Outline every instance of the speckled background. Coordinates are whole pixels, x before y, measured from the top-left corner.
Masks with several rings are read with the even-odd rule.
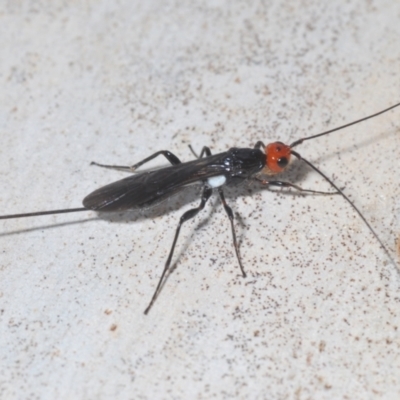
[[[147,212],[105,216],[90,212],[0,222],[0,398],[5,399],[352,399],[400,399],[400,221],[400,146],[400,108],[373,120],[301,145],[297,150],[335,180],[362,211],[398,264],[394,266],[359,217],[341,197],[304,196],[263,190],[254,185],[226,190],[227,201],[237,214],[236,224],[247,279],[241,277],[232,245],[229,222],[217,198],[213,199],[201,214],[184,226],[174,259],[176,266],[148,317],[143,315],[163,268],[180,214],[198,203],[198,190],[193,188]],[[0,4],[0,200],[1,214],[77,207],[90,191],[127,175],[90,166],[91,161],[129,165],[161,149],[169,149],[183,160],[193,159],[188,143],[198,150],[206,144],[216,153],[233,146],[250,147],[258,140],[290,142],[373,113],[400,101],[400,2],[386,0],[321,2],[317,1],[85,1],[5,1]],[[297,163],[283,178],[307,188],[329,190],[329,186],[315,173]],[[166,164],[158,159],[153,166]]]

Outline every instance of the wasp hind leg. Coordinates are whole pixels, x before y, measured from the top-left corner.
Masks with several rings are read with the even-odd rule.
[[[177,156],[176,156],[172,153],[169,151],[163,150],[155,153],[141,161],[131,166],[106,165],[95,162],[91,162],[90,166],[91,165],[94,165],[105,168],[125,171],[130,172],[135,172],[139,167],[152,160],[160,155],[162,155],[173,165],[181,164],[181,162]]]
[[[219,195],[223,206],[227,214],[230,221],[233,241],[234,246],[239,265],[242,273],[243,277],[247,277],[243,267],[240,256],[239,251],[239,247],[237,241],[235,229],[234,224],[234,217],[232,209],[227,205],[223,191],[221,188],[218,188]]]
[[[201,201],[198,207],[191,209],[187,211],[181,216],[180,220],[176,229],[175,235],[171,249],[162,273],[155,291],[149,304],[143,314],[147,314],[153,305],[156,299],[165,280],[166,274],[170,267],[171,262],[179,235],[182,224],[190,219],[194,217],[204,208],[206,203],[209,199],[212,194],[212,188],[205,186],[203,190]]]

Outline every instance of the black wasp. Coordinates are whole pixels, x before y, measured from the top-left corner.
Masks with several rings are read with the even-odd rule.
[[[301,192],[324,194],[340,194],[351,206],[364,222],[383,248],[392,262],[395,263],[393,259],[379,237],[360,211],[335,183],[316,167],[292,149],[307,140],[313,139],[356,124],[384,113],[400,105],[400,103],[374,114],[322,133],[300,139],[289,145],[280,142],[276,142],[266,145],[259,140],[253,148],[232,148],[225,152],[213,155],[208,147],[203,147],[201,153],[195,160],[183,163],[173,154],[169,151],[159,151],[132,166],[120,166],[91,163],[102,167],[133,172],[146,163],[161,155],[167,159],[171,166],[151,171],[138,173],[100,188],[96,190],[83,199],[83,208],[65,209],[0,216],[0,219],[8,219],[93,210],[101,212],[117,212],[147,208],[173,195],[192,183],[201,182],[203,186],[200,205],[187,211],[181,216],[167,260],[157,286],[149,304],[143,313],[147,314],[155,301],[169,269],[182,224],[186,221],[196,216],[204,207],[214,190],[218,191],[220,199],[230,221],[234,247],[242,275],[246,277],[239,253],[234,224],[234,216],[224,197],[223,186],[230,186],[239,184],[245,181],[255,181],[264,186],[271,187],[291,188]],[[289,164],[292,155],[303,161],[326,180],[336,190],[332,192],[323,192],[304,189],[292,183],[278,180],[270,179],[285,170]]]

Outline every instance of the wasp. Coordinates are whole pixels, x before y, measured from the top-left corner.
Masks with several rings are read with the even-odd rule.
[[[233,148],[218,154],[212,154],[210,148],[205,146],[195,160],[182,163],[177,156],[166,150],[158,151],[132,166],[107,165],[94,162],[91,164],[106,168],[126,171],[134,173],[133,175],[109,184],[94,191],[83,199],[83,207],[78,208],[44,211],[0,216],[0,219],[8,219],[77,212],[92,210],[99,212],[118,212],[148,208],[168,198],[192,184],[200,182],[203,188],[199,205],[187,211],[180,217],[171,248],[152,298],[144,313],[147,314],[156,300],[168,272],[182,225],[187,221],[195,217],[205,206],[214,191],[218,192],[222,205],[230,221],[233,244],[240,269],[244,278],[246,274],[239,253],[239,248],[236,236],[233,211],[226,201],[223,190],[224,186],[234,186],[247,181],[254,181],[265,187],[290,188],[300,192],[328,195],[340,194],[350,205],[363,221],[379,243],[393,263],[395,263],[389,252],[373,228],[360,211],[343,191],[328,176],[293,149],[305,142],[340,130],[378,116],[400,106],[400,102],[379,112],[324,132],[299,139],[288,145],[278,141],[265,145],[262,141],[258,141],[253,148]],[[326,192],[304,189],[292,183],[276,179],[288,166],[292,157],[299,159],[320,175],[331,185],[334,191]],[[157,170],[137,172],[137,169],[159,156],[163,156],[171,165]]]

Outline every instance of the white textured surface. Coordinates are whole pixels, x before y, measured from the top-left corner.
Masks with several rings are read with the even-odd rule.
[[[211,202],[196,219],[184,226],[176,254],[177,266],[148,317],[142,315],[159,278],[179,216],[198,201],[194,190],[141,215],[127,214],[110,218],[87,213],[5,221],[0,224],[0,398],[81,399],[296,398],[303,399],[372,398],[399,399],[400,395],[400,277],[368,230],[343,199],[279,194],[247,187],[227,191],[227,201],[241,217],[237,227],[247,279],[241,278],[232,246],[229,223],[218,201]],[[232,146],[251,146],[258,140],[287,142],[360,118],[400,101],[400,3],[388,0],[319,2],[315,1],[226,2],[130,1],[3,2],[0,6],[0,169],[2,214],[80,206],[81,199],[94,189],[125,175],[89,166],[90,161],[129,165],[160,149],[169,149],[183,160],[192,159],[188,144],[199,150],[206,144],[216,153]],[[374,227],[399,263],[400,211],[400,109],[373,120],[303,145],[297,149],[344,188]],[[305,167],[285,177],[305,187],[327,189],[327,185]]]

